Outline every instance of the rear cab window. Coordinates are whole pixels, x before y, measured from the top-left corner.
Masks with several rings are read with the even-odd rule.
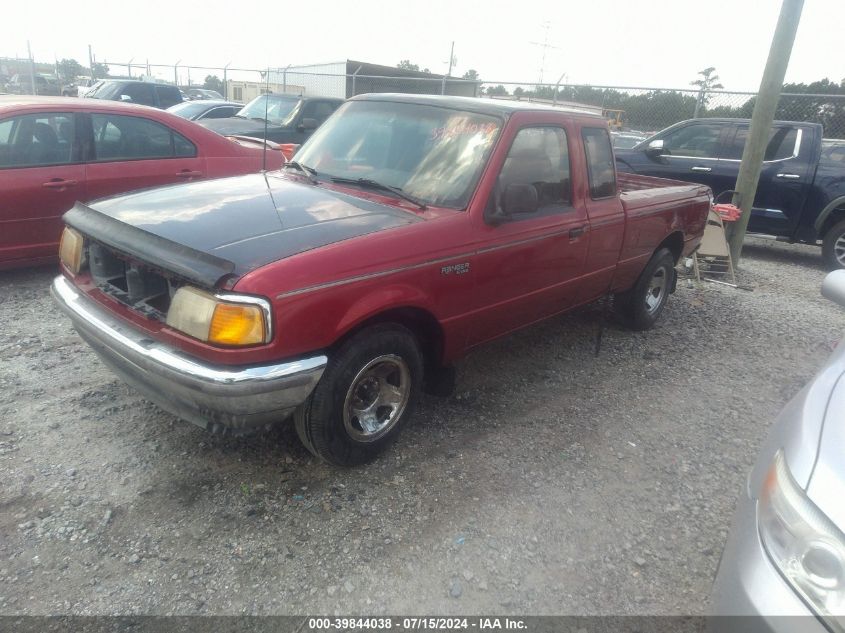
[[[615,196],[617,192],[615,168],[615,162],[608,131],[603,128],[584,127],[581,131],[585,150],[590,189],[591,199],[599,199]]]

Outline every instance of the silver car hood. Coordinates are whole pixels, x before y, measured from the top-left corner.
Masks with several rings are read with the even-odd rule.
[[[818,373],[784,408],[773,425],[748,480],[748,493],[750,498],[756,499],[776,452],[783,448],[788,466],[795,480],[801,488],[807,490],[816,474],[826,481],[831,475],[823,475],[823,461],[837,472],[840,506],[835,513],[840,517],[837,523],[840,527],[845,506],[841,501],[843,488],[842,484],[845,450],[844,439],[845,427],[845,339],[843,339]],[[833,508],[823,507],[826,513],[834,512]],[[818,493],[824,484],[815,484]]]
[[[845,533],[845,376],[841,376],[834,388],[829,400],[820,436],[818,455],[807,489],[808,497]],[[845,349],[845,341],[838,346]]]

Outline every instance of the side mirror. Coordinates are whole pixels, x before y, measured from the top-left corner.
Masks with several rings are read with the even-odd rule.
[[[502,197],[502,211],[507,216],[531,213],[536,212],[539,206],[539,200],[536,188],[532,184],[510,183],[506,188]]]
[[[823,281],[821,289],[822,295],[841,306],[845,307],[845,270],[837,270],[827,274]]]
[[[645,150],[645,154],[652,156],[659,156],[665,154],[664,145],[664,141],[660,139],[649,142]]]
[[[319,125],[318,120],[311,118],[303,118],[298,125],[298,129],[302,131],[312,130],[316,129]]]

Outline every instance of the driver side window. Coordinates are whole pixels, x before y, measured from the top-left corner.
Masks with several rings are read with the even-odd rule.
[[[722,126],[717,124],[692,124],[673,131],[662,137],[664,144],[664,154],[684,157],[707,158],[717,158]]]
[[[519,131],[512,144],[498,178],[496,190],[492,202],[500,212],[509,187],[532,186],[537,195],[537,212],[513,217],[517,219],[562,212],[571,209],[571,192],[570,169],[566,130],[558,127],[529,127]]]

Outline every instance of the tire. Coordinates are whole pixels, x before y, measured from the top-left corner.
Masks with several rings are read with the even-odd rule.
[[[317,457],[337,466],[357,466],[370,461],[387,448],[396,439],[418,398],[423,378],[423,357],[416,338],[407,328],[396,324],[381,324],[366,328],[352,337],[337,350],[312,394],[294,413],[295,430],[305,447]]]
[[[649,261],[632,289],[617,295],[614,302],[617,309],[625,319],[630,328],[636,330],[647,330],[654,326],[663,310],[674,283],[675,263],[674,257],[668,249],[662,248],[655,253]]]
[[[829,229],[823,238],[822,253],[825,266],[829,270],[835,270],[845,268],[845,220],[841,220]],[[839,255],[837,257],[837,251],[839,251]]]

